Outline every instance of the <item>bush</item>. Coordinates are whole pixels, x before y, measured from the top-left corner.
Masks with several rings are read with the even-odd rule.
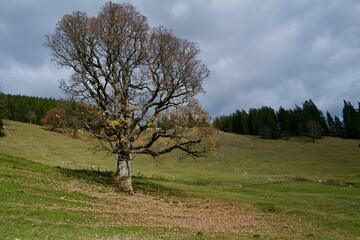
[[[62,128],[64,128],[66,124],[66,111],[61,108],[52,108],[46,113],[45,117],[41,119],[41,124],[49,128],[50,131],[58,131],[62,132]]]

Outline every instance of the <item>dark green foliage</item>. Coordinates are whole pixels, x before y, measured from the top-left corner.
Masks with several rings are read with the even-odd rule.
[[[60,101],[53,98],[45,98],[35,97],[16,95],[4,94],[0,94],[1,96],[3,108],[2,110],[3,114],[3,118],[6,119],[27,123],[40,124],[40,121],[45,115],[48,110],[57,106]]]
[[[303,136],[305,133],[305,129],[304,131],[305,125],[304,117],[302,115],[303,112],[302,111],[301,107],[300,107],[296,105],[295,109],[289,111],[290,115],[291,131],[291,135],[294,136]]]
[[[327,124],[329,132],[330,137],[331,136],[335,136],[335,122],[333,118],[329,112],[327,112]]]
[[[247,113],[243,110],[241,111],[237,110],[236,112],[228,116],[224,115],[218,116],[220,117],[215,117],[214,122],[213,120],[213,125],[220,130],[226,132],[231,132],[239,134],[250,134],[249,123],[249,117]]]
[[[291,136],[308,136],[314,140],[323,136],[329,136],[353,138],[360,138],[360,102],[357,110],[348,102],[344,101],[343,117],[343,121],[327,112],[326,118],[311,99],[303,103],[301,107],[295,105],[295,108],[287,110],[282,107],[275,114],[274,110],[269,107],[263,107],[259,109],[251,108],[248,113],[243,110],[238,110],[234,113],[229,115],[222,115],[214,118],[213,125],[220,130],[226,132],[230,132],[238,134],[245,134],[261,136],[263,138],[268,138],[275,139],[281,137],[287,138]]]
[[[316,126],[318,138],[322,135],[329,135],[329,130],[322,112],[318,109],[311,99],[304,102],[301,107],[296,105],[295,109],[286,110],[281,107],[277,113],[277,118],[279,122],[280,131],[283,136],[308,136],[313,137],[315,133],[309,129],[315,130],[310,126]]]
[[[277,120],[280,132],[284,137],[289,137],[292,131],[291,126],[290,116],[289,111],[284,109],[281,105],[276,115],[277,116]]]
[[[3,98],[1,92],[0,94],[0,137],[4,136],[5,135],[4,131],[3,120],[2,122],[3,116]]]
[[[215,118],[213,122],[213,125],[220,130],[226,132],[233,132],[233,124],[232,117],[230,116],[220,115],[222,116],[216,117]]]
[[[334,119],[335,123],[335,136],[338,137],[344,137],[345,133],[343,132],[345,131],[343,122],[342,122],[336,115]]]
[[[271,139],[275,139],[280,138],[280,132],[276,117],[276,115],[273,109],[269,107],[263,107],[260,109],[250,109],[249,112],[250,126],[250,130],[252,135],[258,135],[262,137],[262,138]]]
[[[237,111],[232,115],[232,124],[233,132],[238,134],[242,134],[243,132],[242,128],[243,128],[242,124],[241,123],[241,112],[239,110],[235,110]]]
[[[282,107],[276,112],[270,107],[263,107],[259,109],[251,108],[247,114],[244,110],[240,111],[238,110],[229,116],[223,115],[214,119],[214,126],[220,130],[226,132],[231,132],[239,134],[247,134],[259,136],[268,139],[276,139],[281,137],[298,136],[308,136],[317,138],[323,135],[329,135],[329,130],[325,118],[322,113],[311,100],[308,100],[303,103],[302,107],[297,106],[293,109],[287,110]]]
[[[296,131],[294,135],[306,136],[311,137],[313,141],[318,138],[324,135],[329,135],[329,131],[328,126],[322,112],[318,109],[311,99],[309,99],[303,103],[302,108],[297,106],[295,110],[296,127]]]
[[[238,110],[234,113],[228,116],[224,115],[215,118],[213,122],[214,126],[220,130],[226,132],[230,132],[238,134],[243,134],[258,135],[264,138],[273,139],[280,138],[280,133],[275,112],[272,108],[268,107],[263,107],[260,109],[255,109],[253,108],[249,110],[249,113],[243,110],[242,111]]]
[[[4,130],[3,121],[2,123],[1,112],[0,114],[0,137],[3,137],[5,135]]]
[[[0,117],[0,137],[4,136],[5,135],[4,130],[2,119]]]
[[[310,136],[309,129],[307,126],[309,122],[317,122],[316,126],[317,125],[319,125],[320,129],[319,134],[324,135],[329,135],[329,131],[324,117],[322,112],[318,109],[311,99],[307,101],[306,100],[303,104],[303,108],[302,109],[303,113],[302,115],[305,123],[306,129],[306,135]]]
[[[348,138],[360,138],[360,107],[357,109],[354,108],[351,103],[344,100],[343,115],[343,120],[345,131],[345,137]]]
[[[71,100],[58,100],[54,98],[47,98],[35,97],[16,95],[4,94],[0,93],[0,103],[2,107],[0,113],[2,113],[2,118],[16,121],[40,125],[41,124],[41,120],[45,118],[47,112],[51,109],[58,108],[64,110],[67,117],[63,122],[61,128],[65,128],[69,130],[73,137],[77,137],[78,130],[84,127],[78,116],[81,112],[80,107],[75,101]],[[1,120],[0,123],[1,126]]]
[[[336,116],[333,118],[329,112],[327,112],[327,122],[329,133],[330,136],[339,137],[344,137],[344,129],[343,122]]]

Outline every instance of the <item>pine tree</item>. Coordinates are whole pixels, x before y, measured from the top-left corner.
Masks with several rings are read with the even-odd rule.
[[[297,136],[302,136],[306,135],[305,127],[306,123],[306,120],[304,120],[303,109],[296,105],[296,107],[295,109],[290,111],[290,115],[291,129],[292,135]]]
[[[241,123],[243,130],[242,134],[246,134],[246,135],[250,134],[249,131],[249,116],[245,110],[242,110],[241,115]]]
[[[4,136],[5,135],[4,131],[4,127],[2,119],[3,119],[3,108],[4,110],[3,103],[3,95],[0,91],[0,137]]]
[[[279,126],[280,134],[284,137],[289,137],[291,134],[292,136],[291,126],[290,115],[288,110],[285,110],[281,105],[280,107],[276,114],[277,121]]]
[[[334,136],[339,137],[344,137],[345,135],[344,130],[344,126],[342,121],[336,116],[334,118],[334,127],[335,133],[334,131]]]
[[[250,108],[252,109],[249,109],[249,134],[252,135],[259,135],[258,128],[259,130],[259,119],[258,114],[259,116],[259,110],[254,108]]]
[[[232,121],[233,131],[234,133],[239,134],[243,133],[243,129],[241,121],[241,112],[239,110],[235,110],[237,111],[231,115]]]
[[[360,111],[359,109],[357,110],[353,107],[351,103],[344,100],[343,115],[343,119],[345,131],[345,137],[350,138],[360,138]]]
[[[260,109],[255,109],[253,108],[249,110],[250,131],[251,135],[258,135],[262,137],[262,138],[271,139],[275,139],[280,138],[280,133],[276,117],[275,111],[270,107],[263,107]]]
[[[331,136],[335,136],[335,122],[333,118],[329,112],[327,112],[327,124],[329,131],[329,135]]]
[[[311,99],[308,100],[303,103],[302,116],[302,128],[305,130],[304,135],[313,135],[313,132],[308,129],[314,129],[308,127],[308,124],[313,121],[317,122],[319,125],[319,136],[316,137],[320,137],[322,135],[328,135],[329,130],[328,129],[325,119],[322,112],[320,111]],[[313,125],[315,124],[310,124]]]

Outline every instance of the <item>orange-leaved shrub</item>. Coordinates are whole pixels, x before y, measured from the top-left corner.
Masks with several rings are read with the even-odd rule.
[[[66,125],[66,113],[64,109],[60,108],[53,108],[48,111],[47,112],[44,118],[41,119],[41,124],[47,127],[51,131],[57,131],[61,132],[64,130],[62,130]]]

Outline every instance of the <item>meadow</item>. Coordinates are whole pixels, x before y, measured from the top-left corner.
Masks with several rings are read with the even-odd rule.
[[[62,134],[49,132],[39,126],[4,120],[6,136],[0,139],[0,239],[192,239],[359,239],[360,235],[360,141],[326,137],[312,143],[308,138],[291,138],[287,140],[266,140],[252,136],[218,133],[219,142],[216,150],[199,159],[181,158],[180,152],[174,152],[157,159],[139,156],[133,160],[135,196],[130,196],[114,188],[112,184],[112,172],[115,168],[115,157],[93,151],[94,144],[85,137],[75,139]]]

